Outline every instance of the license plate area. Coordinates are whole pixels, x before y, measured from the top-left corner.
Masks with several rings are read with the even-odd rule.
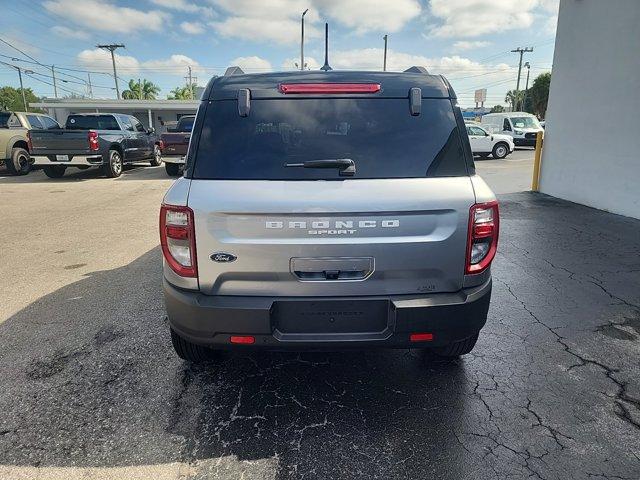
[[[315,335],[352,334],[366,334],[379,335],[389,329],[390,305],[389,300],[323,300],[313,301],[302,300],[298,301],[278,301],[273,304],[271,316],[272,327],[278,333],[284,335]]]
[[[68,162],[69,160],[69,156],[67,155],[55,155],[56,159],[56,161],[64,162]]]

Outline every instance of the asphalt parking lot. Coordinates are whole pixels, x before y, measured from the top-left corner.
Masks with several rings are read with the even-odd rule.
[[[173,353],[164,316],[160,286],[161,270],[156,216],[162,195],[172,182],[161,168],[140,167],[126,171],[119,179],[105,179],[92,169],[50,181],[39,171],[24,177],[0,177],[0,279],[0,479],[151,478],[155,479],[414,478],[451,479],[640,479],[640,222],[534,193],[509,193],[530,185],[531,150],[498,161],[478,161],[478,170],[501,196],[501,240],[494,268],[494,289],[488,322],[473,353],[455,362],[444,362],[417,351],[226,354],[218,361],[195,367],[184,364]]]

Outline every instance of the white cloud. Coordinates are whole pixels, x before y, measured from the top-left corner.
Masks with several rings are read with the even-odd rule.
[[[299,42],[300,38],[300,25],[299,21],[288,19],[275,19],[255,17],[234,17],[232,16],[220,22],[211,22],[210,24],[218,34],[224,37],[230,37],[259,42],[267,41],[271,41],[282,44],[290,44]],[[321,36],[320,31],[316,28],[306,24],[305,29],[305,39]]]
[[[257,56],[248,56],[244,57],[238,57],[232,60],[230,63],[231,66],[238,66],[244,71],[248,73],[253,72],[258,73],[262,73],[267,72],[272,70],[271,63],[265,59]]]
[[[88,33],[82,30],[73,29],[63,26],[55,26],[50,29],[52,33],[63,38],[72,39],[84,40],[88,40],[90,37]]]
[[[198,22],[189,22],[185,21],[180,24],[180,27],[185,33],[193,35],[201,34],[205,32],[205,27],[202,23]]]
[[[126,7],[120,7],[110,3],[96,0],[84,0],[80,2],[76,0],[49,0],[42,3],[46,10],[71,21],[88,29],[111,32],[124,33],[130,33],[143,30],[160,31],[169,17],[167,13],[156,11],[144,11]]]
[[[165,8],[183,12],[194,13],[200,13],[210,17],[215,15],[214,11],[210,7],[206,7],[190,2],[186,0],[149,0],[154,4]]]
[[[112,74],[112,64],[110,52],[100,49],[95,49],[91,50],[87,49],[80,52],[77,56],[77,60],[80,65],[87,68]],[[134,73],[138,71],[140,66],[139,62],[135,57],[117,54],[115,56],[117,67],[126,72],[125,74]]]
[[[453,50],[458,51],[477,49],[486,47],[492,45],[492,42],[488,41],[458,41],[453,44]]]
[[[259,42],[272,41],[282,44],[296,44],[300,37],[300,16],[305,9],[310,9],[305,17],[305,38],[322,37],[320,14],[359,33],[371,31],[390,32],[398,31],[409,21],[421,13],[419,0],[351,0],[347,1],[333,0],[210,0],[220,9],[229,14],[225,19],[210,23],[216,32],[225,37],[230,37]]]
[[[421,4],[416,0],[317,0],[313,3],[322,13],[348,27],[355,29],[357,33],[372,31],[396,32],[403,28],[406,23],[421,14]]]
[[[188,67],[192,66],[192,74],[205,74],[205,70],[200,65],[197,61],[187,56],[179,54],[174,54],[165,59],[151,60],[143,62],[140,64],[143,70],[146,70],[151,72],[182,76],[186,75]]]
[[[284,61],[281,66],[285,70],[295,70],[299,69],[300,60],[299,56],[294,58],[289,58]],[[306,56],[304,60],[306,65],[307,65],[307,69],[312,70],[319,70],[321,65],[314,57]]]
[[[206,72],[197,61],[187,56],[179,54],[174,54],[167,58],[163,59],[158,59],[141,62],[133,56],[120,55],[116,53],[115,56],[117,69],[119,77],[124,78],[128,76],[141,73],[174,75],[182,77],[186,75],[188,66],[192,66],[192,74],[204,74],[206,77]],[[95,49],[91,50],[84,50],[77,55],[77,60],[80,65],[91,70],[112,74],[112,65],[110,53],[100,49]]]
[[[539,0],[521,0],[517,1],[509,0],[431,0],[430,7],[431,15],[442,21],[442,25],[434,26],[431,30],[431,34],[441,37],[475,37],[489,33],[531,27],[535,17],[533,11],[539,4]]]

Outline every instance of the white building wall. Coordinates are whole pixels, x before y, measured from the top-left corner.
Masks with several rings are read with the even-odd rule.
[[[561,0],[555,50],[540,181],[540,190],[545,193],[568,200],[631,217],[640,218],[640,0]]]

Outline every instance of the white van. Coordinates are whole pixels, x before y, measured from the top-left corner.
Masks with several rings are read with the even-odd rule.
[[[492,133],[508,135],[512,137],[513,141],[516,146],[535,146],[537,133],[543,129],[536,116],[526,112],[505,112],[503,113],[493,113],[484,115],[481,120],[481,125]]]

